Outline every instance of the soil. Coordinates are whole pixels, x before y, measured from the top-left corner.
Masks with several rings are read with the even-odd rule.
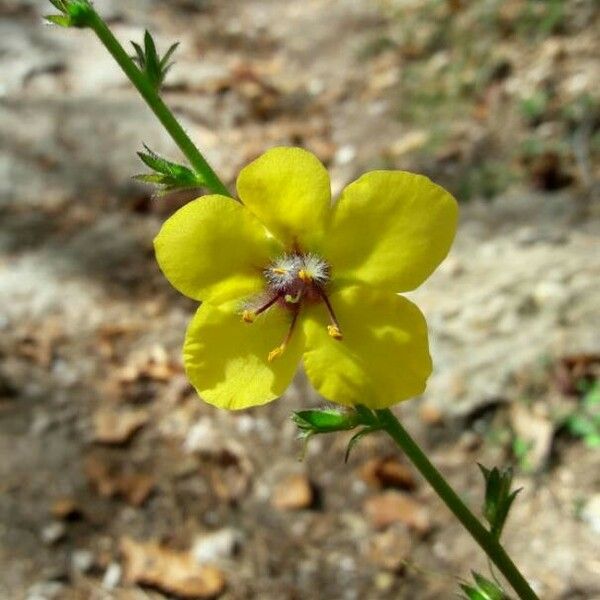
[[[0,1],[0,514],[0,599],[218,597],[224,599],[431,599],[455,597],[472,569],[490,575],[485,558],[420,477],[383,436],[367,436],[343,463],[349,434],[314,438],[303,456],[290,415],[293,410],[324,405],[300,372],[281,401],[240,413],[219,412],[198,400],[183,375],[180,353],[185,327],[196,306],[169,287],[156,266],[151,243],[163,220],[191,197],[182,193],[160,198],[130,177],[143,170],[135,154],[143,142],[161,154],[179,160],[173,145],[91,32],[43,26],[41,17],[53,7],[27,0]],[[600,303],[599,114],[597,93],[599,12],[596,3],[487,2],[492,21],[464,2],[243,1],[97,2],[97,6],[123,43],[152,29],[160,49],[181,41],[163,94],[216,169],[231,186],[240,167],[270,146],[289,143],[309,148],[329,166],[335,194],[366,169],[393,168],[424,171],[451,189],[461,201],[461,224],[450,257],[425,285],[411,295],[428,318],[435,369],[424,397],[400,405],[396,412],[447,478],[474,509],[482,504],[483,485],[476,463],[516,467],[515,486],[522,487],[503,535],[504,544],[542,599],[600,599],[600,451],[568,427],[569,418],[582,414],[586,393],[598,378],[600,346],[597,330]],[[529,14],[540,4],[562,6],[563,13]]]

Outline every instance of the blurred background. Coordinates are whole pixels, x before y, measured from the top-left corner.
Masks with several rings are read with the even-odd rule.
[[[458,579],[474,568],[487,575],[484,557],[419,476],[383,437],[367,437],[344,465],[345,435],[313,439],[304,460],[289,417],[293,409],[323,405],[300,374],[281,402],[241,413],[224,413],[197,401],[182,372],[180,350],[187,322],[196,306],[170,288],[153,261],[152,240],[163,220],[190,197],[157,198],[130,177],[145,170],[134,154],[144,143],[169,158],[180,159],[178,151],[91,32],[46,27],[40,18],[53,7],[40,0],[0,0],[0,597],[36,599],[122,598],[325,599],[435,599],[456,597]],[[596,0],[174,0],[96,1],[121,41],[142,40],[144,27],[154,32],[160,52],[180,40],[164,97],[229,185],[240,167],[274,144],[302,145],[317,154],[331,170],[334,193],[367,169],[386,168],[422,171],[452,191],[461,203],[461,225],[450,258],[413,297],[428,317],[435,368],[425,397],[402,404],[397,413],[472,508],[481,505],[483,485],[476,464],[514,466],[521,491],[503,537],[510,552],[543,599],[600,599],[600,310],[600,212],[598,201],[600,162],[600,6]]]

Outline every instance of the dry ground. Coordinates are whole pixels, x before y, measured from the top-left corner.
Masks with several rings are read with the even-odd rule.
[[[303,462],[289,415],[293,409],[322,404],[300,375],[282,401],[237,415],[220,412],[199,402],[183,378],[179,348],[194,305],[169,288],[154,263],[151,241],[162,221],[184,198],[156,199],[129,178],[141,170],[134,153],[144,143],[175,158],[173,146],[93,37],[85,31],[61,31],[41,26],[42,2],[6,0],[0,3],[0,582],[0,598],[164,598],[170,593],[207,595],[223,587],[222,599],[427,599],[455,597],[457,578],[487,567],[476,548],[422,481],[383,438],[367,438],[344,465],[345,436],[313,440]],[[334,192],[369,167],[419,168],[449,186],[464,202],[458,239],[448,261],[414,296],[430,322],[435,371],[425,397],[402,406],[398,413],[472,507],[480,504],[482,487],[475,463],[516,465],[520,494],[505,534],[505,544],[543,599],[600,599],[600,453],[566,430],[564,420],[582,409],[576,383],[597,378],[600,347],[597,329],[600,294],[600,219],[596,186],[598,146],[596,9],[593,2],[573,2],[557,22],[523,12],[537,2],[484,2],[496,20],[471,22],[474,11],[458,2],[432,2],[429,22],[415,2],[183,0],[168,2],[97,2],[122,40],[140,39],[145,26],[156,32],[159,45],[182,41],[165,96],[220,173],[231,183],[239,167],[272,144],[301,144],[317,153],[331,169]],[[457,46],[460,34],[478,25],[482,33]],[[195,580],[178,581],[178,568],[196,574]]]

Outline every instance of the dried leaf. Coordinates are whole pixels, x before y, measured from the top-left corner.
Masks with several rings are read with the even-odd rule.
[[[155,587],[163,592],[183,598],[198,599],[213,598],[219,595],[224,589],[226,584],[224,574],[217,568],[205,565],[199,565],[190,553],[175,551],[161,546],[154,542],[140,543],[128,538],[121,539],[120,548],[125,561],[125,581]]]
[[[149,418],[148,412],[144,410],[116,410],[105,408],[101,408],[94,416],[94,433],[93,438],[95,442],[103,444],[114,445],[119,445],[128,442],[133,436],[138,431],[148,422]]]

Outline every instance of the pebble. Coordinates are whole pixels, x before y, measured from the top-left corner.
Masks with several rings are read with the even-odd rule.
[[[239,549],[243,542],[243,533],[239,530],[232,528],[226,528],[200,536],[193,544],[191,552],[195,559],[199,563],[205,563],[223,559],[231,558]]]
[[[51,582],[40,582],[33,585],[29,589],[25,598],[27,600],[58,600],[64,590],[64,583],[49,581]]]
[[[43,543],[49,546],[53,545],[57,543],[66,536],[66,528],[64,524],[60,522],[56,521],[57,522],[52,522],[42,528],[41,533],[41,538]]]
[[[600,494],[595,494],[587,501],[581,513],[582,519],[586,522],[595,533],[600,535]]]
[[[308,508],[314,503],[314,492],[311,484],[308,478],[305,474],[293,474],[282,481],[276,486],[271,499],[272,505],[279,510],[298,510]]]
[[[346,165],[350,163],[355,159],[356,155],[356,148],[351,145],[342,145],[337,151],[335,155],[335,163],[341,166]]]
[[[104,589],[111,590],[115,589],[118,585],[121,579],[122,575],[122,570],[121,566],[117,563],[112,562],[107,568],[105,572],[104,576],[102,580],[102,586]]]
[[[74,571],[81,573],[86,573],[90,571],[94,565],[95,559],[94,554],[90,550],[84,549],[78,549],[73,552],[71,556],[71,565]]]

